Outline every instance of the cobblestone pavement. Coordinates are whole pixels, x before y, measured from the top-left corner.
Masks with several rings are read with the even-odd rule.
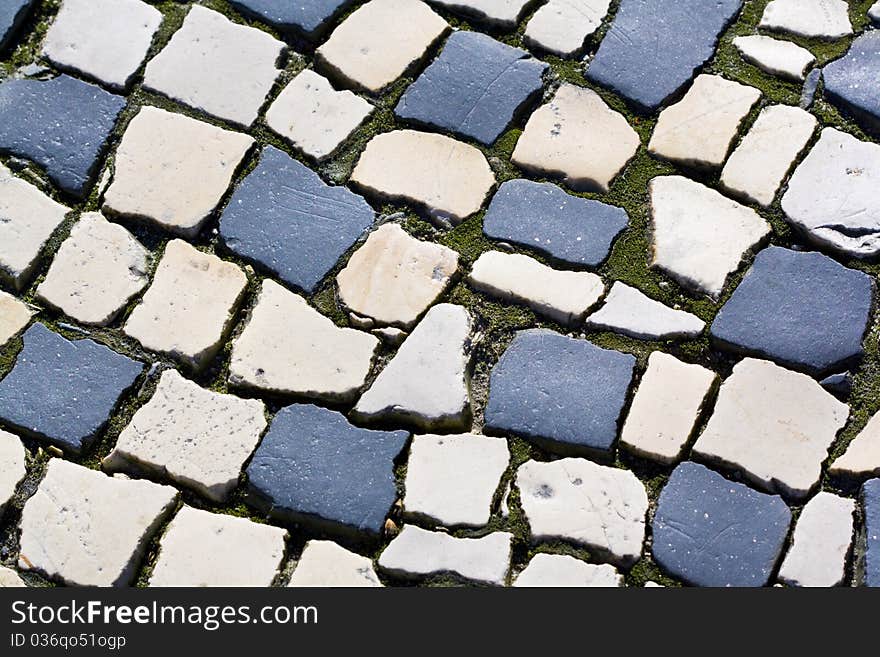
[[[368,0],[201,0],[5,0],[0,15],[0,584],[367,586],[469,584],[527,586],[819,586],[880,584],[880,327],[875,303],[880,240],[880,3],[862,0]]]

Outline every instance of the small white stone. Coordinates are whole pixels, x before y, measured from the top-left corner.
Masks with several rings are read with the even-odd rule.
[[[880,23],[880,0],[877,1],[869,8],[868,13],[868,17],[876,23]]]
[[[648,581],[644,583],[644,588],[665,588],[665,586],[661,584],[652,581]]]
[[[104,207],[111,212],[152,222],[162,228],[187,237],[194,237],[214,210],[229,187],[236,169],[255,141],[249,136],[219,128],[183,115],[145,105],[127,127],[116,153],[113,179],[105,194]]]
[[[622,115],[608,107],[598,94],[591,90],[563,83],[550,102],[542,106],[531,115],[512,155],[512,162],[525,169],[539,174],[560,177],[571,188],[580,191],[594,191],[607,192],[612,181],[635,155],[640,143],[639,136]]]
[[[816,60],[810,51],[791,42],[760,35],[734,37],[733,44],[744,59],[768,73],[782,77],[800,81],[804,80],[808,69]]]
[[[353,411],[354,415],[363,420],[390,420],[408,422],[427,430],[464,429],[470,417],[470,404],[468,370],[472,321],[469,313],[464,307],[450,304],[439,304],[429,311],[358,402]]]
[[[229,369],[230,384],[283,394],[290,394],[330,401],[351,401],[364,385],[371,369],[375,353],[380,344],[377,338],[359,330],[338,327],[329,319],[310,306],[305,299],[266,278],[263,282],[258,300],[241,335],[234,341]]]
[[[533,540],[538,541],[561,539],[583,544],[600,552],[614,562],[629,565],[637,561],[640,556],[645,535],[645,518],[648,508],[648,499],[643,485],[631,471],[599,465],[583,458],[564,458],[550,462],[528,461],[519,468],[516,477],[522,507],[530,526]]]
[[[171,522],[160,542],[159,555],[149,581],[149,587],[200,587],[213,586],[236,587],[269,587],[278,574],[285,555],[286,530],[259,523],[247,519],[200,510],[184,505]]]
[[[792,544],[784,560],[779,573],[779,580],[791,586],[818,587],[831,587],[841,585],[844,579],[846,557],[852,541],[855,505],[853,500],[825,492],[820,492],[803,507],[794,531]]]
[[[663,110],[660,115],[648,146],[649,153],[681,164],[698,167],[717,167],[723,164],[742,122],[761,97],[761,92],[755,88],[725,79],[719,76],[702,74],[698,76],[691,87],[681,100]]]
[[[1,348],[24,329],[29,323],[34,312],[28,305],[9,294],[0,290],[0,348]]]
[[[312,540],[307,542],[289,582],[289,587],[311,587],[334,588],[343,587],[348,588],[383,587],[377,576],[371,560],[341,547],[332,541]]]
[[[124,332],[152,351],[168,353],[196,369],[203,367],[214,357],[224,341],[239,302],[247,283],[247,278],[241,269],[212,255],[201,252],[182,240],[173,240],[168,243],[151,285],[124,325]]]
[[[285,88],[266,112],[266,123],[274,131],[291,142],[298,149],[317,160],[321,160],[333,154],[339,147],[366,119],[374,109],[370,103],[349,91],[336,91],[327,79],[311,70],[306,69],[299,73]]]
[[[24,582],[14,570],[0,566],[0,588],[18,588],[27,586]]]
[[[480,538],[456,538],[440,532],[427,531],[412,525],[406,525],[382,553],[378,562],[380,568],[396,576],[425,576],[444,573],[453,573],[470,580],[503,586],[508,572],[513,534],[505,532],[495,532]]]
[[[848,15],[848,3],[844,0],[771,0],[764,10],[759,27],[806,37],[834,39],[852,34],[853,30]]]
[[[660,268],[688,288],[706,293],[716,298],[720,295],[729,274],[738,269],[745,253],[761,242],[771,231],[770,225],[753,210],[725,197],[716,191],[682,176],[665,176],[653,178],[649,184],[652,222],[653,254],[651,266]]]
[[[182,26],[172,37],[168,44],[147,65],[144,77],[144,87],[207,113],[249,127],[257,118],[259,112],[281,71],[277,65],[286,45],[261,30],[234,23],[220,13],[194,4],[190,10]]]
[[[504,28],[515,28],[527,7],[533,0],[428,0],[431,4],[468,14]]]
[[[26,474],[26,450],[18,437],[0,429],[0,517],[2,517],[4,508],[14,495],[16,487],[22,480]]]
[[[372,333],[378,337],[383,341],[393,346],[399,346],[404,341],[408,334],[404,331],[393,327],[383,327],[383,328],[372,329]]]
[[[800,153],[805,149],[815,130],[818,121],[811,114],[797,107],[781,105],[773,105],[763,109],[746,135],[731,155],[724,167],[721,177],[721,183],[727,190],[766,207],[772,203],[786,176]]]
[[[468,280],[471,286],[480,291],[499,298],[522,303],[562,324],[571,325],[581,322],[588,311],[598,302],[606,288],[600,276],[592,273],[558,270],[545,265],[526,255],[490,251],[481,255],[474,264]]]
[[[784,369],[768,361],[746,358],[735,366],[730,377],[722,384],[714,410],[705,429],[694,446],[693,452],[706,459],[736,468],[758,485],[771,492],[777,491],[797,499],[803,499],[819,481],[822,462],[828,457],[828,450],[848,418],[849,408],[826,391],[810,376]]]
[[[519,587],[623,587],[623,578],[615,568],[608,564],[597,565],[584,562],[571,556],[541,553],[534,556],[526,567],[515,579],[512,586]]]
[[[130,584],[148,543],[164,520],[173,511],[179,495],[174,488],[140,480],[107,476],[102,473],[54,457],[49,463],[46,474],[35,493],[26,503],[21,516],[21,541],[19,568],[39,571],[66,584],[84,586],[125,586]]]
[[[585,40],[599,28],[611,5],[611,0],[551,0],[540,7],[528,22],[524,35],[524,40],[528,45],[537,47],[563,57],[573,57],[583,49]]]
[[[861,476],[880,476],[880,413],[875,413],[866,425],[847,447],[846,451],[830,465],[829,472],[836,475]]]
[[[705,323],[693,314],[671,308],[647,296],[637,289],[616,280],[608,294],[602,307],[586,319],[587,327],[618,332],[638,339],[655,340],[698,336],[704,329]]]

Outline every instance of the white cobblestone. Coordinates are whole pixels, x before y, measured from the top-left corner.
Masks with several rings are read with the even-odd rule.
[[[289,587],[382,587],[370,559],[345,549],[331,541],[321,540],[311,540],[306,545],[289,582]]]

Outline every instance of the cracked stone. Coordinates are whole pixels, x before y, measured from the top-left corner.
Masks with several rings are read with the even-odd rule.
[[[6,0],[0,7],[0,51],[4,51],[10,45],[18,30],[26,18],[31,8],[36,2],[36,0]]]
[[[862,485],[862,499],[865,521],[865,553],[862,577],[863,585],[870,587],[880,587],[880,479],[873,479]]]
[[[531,0],[429,0],[430,4],[441,6],[474,18],[508,30],[517,26],[531,4]]]
[[[0,429],[0,517],[2,517],[5,506],[13,498],[16,488],[26,475],[26,451],[20,439],[16,436]]]
[[[737,49],[744,60],[773,75],[793,80],[800,81],[804,80],[808,69],[816,60],[810,51],[791,42],[760,35],[738,36],[733,39],[733,44]]]
[[[345,549],[331,541],[321,540],[309,540],[305,546],[289,582],[289,587],[319,587],[323,588],[382,587],[370,559]]]
[[[550,0],[536,11],[527,24],[523,37],[525,43],[565,58],[575,57],[582,52],[587,38],[594,34],[601,25],[610,8],[611,0],[583,0],[575,2],[568,0]]]
[[[312,39],[318,37],[338,14],[351,4],[353,0],[309,0],[309,2],[291,2],[287,0],[230,0],[230,4],[244,13],[251,15],[274,26],[281,31],[290,32],[299,32]]]
[[[517,587],[623,587],[623,578],[615,568],[608,564],[595,565],[587,563],[573,557],[566,555],[539,553],[532,558],[526,567],[513,581],[512,586]]]
[[[759,27],[809,38],[836,39],[852,34],[853,30],[848,15],[848,3],[844,0],[771,0],[764,10]]]
[[[0,291],[0,348],[4,347],[9,341],[20,333],[29,324],[32,317],[35,313],[27,304],[19,300],[15,297],[5,292]]]
[[[601,308],[587,317],[586,325],[591,328],[621,333],[638,339],[653,340],[665,340],[696,337],[704,330],[705,323],[693,314],[671,308],[647,296],[640,291],[619,281],[615,281]]]
[[[28,586],[19,576],[17,572],[9,568],[0,566],[0,588],[19,588]]]
[[[826,97],[832,102],[851,114],[868,129],[876,134],[880,134],[880,94],[878,87],[880,80],[880,32],[869,31],[854,40],[849,50],[845,56],[826,65],[823,71]]]
[[[876,413],[869,420],[865,426],[849,444],[845,452],[830,464],[829,473],[833,475],[843,475],[852,477],[869,476],[880,476],[880,413]]]

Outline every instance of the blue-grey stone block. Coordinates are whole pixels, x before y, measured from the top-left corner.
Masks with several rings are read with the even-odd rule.
[[[820,81],[822,77],[822,70],[818,68],[813,68],[807,75],[802,90],[799,106],[803,109],[809,109],[813,104],[816,92]]]
[[[864,575],[863,580],[865,585],[871,587],[880,587],[880,478],[876,478],[863,483],[862,496],[865,520],[866,547],[864,565]]]
[[[4,51],[7,47],[11,45],[19,27],[24,21],[31,7],[35,2],[35,0],[2,0],[0,3],[0,52]]]
[[[244,13],[266,22],[283,31],[292,31],[299,32],[309,37],[317,36],[326,28],[331,19],[345,7],[351,4],[353,0],[229,0],[232,5]]]
[[[823,71],[826,97],[833,103],[851,114],[868,130],[876,134],[880,134],[880,31],[873,30],[865,33],[854,40],[848,52],[845,56],[826,65]]]

